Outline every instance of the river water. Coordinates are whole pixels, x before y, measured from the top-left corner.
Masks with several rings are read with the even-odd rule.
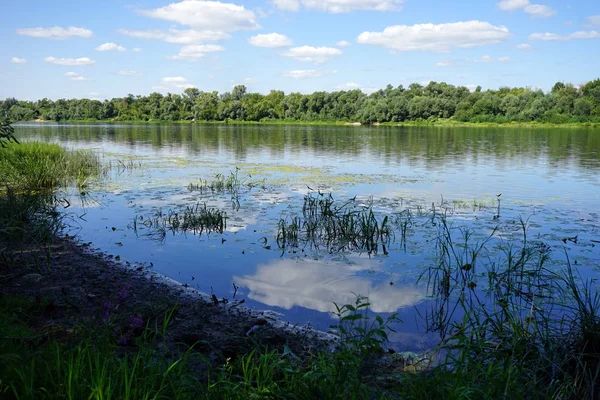
[[[595,278],[600,268],[600,129],[380,127],[231,126],[221,125],[85,125],[21,124],[14,127],[17,138],[59,143],[68,148],[94,150],[113,167],[102,181],[93,183],[83,198],[72,194],[69,216],[70,233],[121,260],[142,265],[217,297],[244,299],[249,307],[273,310],[293,324],[308,324],[326,331],[334,322],[334,304],[354,303],[356,293],[369,297],[372,311],[386,317],[396,312],[401,320],[390,339],[397,350],[417,351],[435,344],[434,334],[426,334],[422,317],[430,301],[426,282],[417,279],[437,261],[436,244],[441,228],[436,216],[444,215],[457,240],[467,231],[490,248],[488,259],[496,257],[493,248],[522,240],[521,221],[526,221],[528,237],[547,247],[551,266],[562,268],[567,254],[584,278]],[[379,223],[388,215],[393,233],[385,248],[374,252],[355,246],[341,246],[300,240],[296,247],[278,242],[278,225],[303,216],[304,195],[325,199],[330,193],[337,204],[352,204],[353,210],[372,209]],[[224,232],[170,232],[158,237],[141,222],[198,205],[227,213]],[[240,186],[236,193],[207,188],[220,175],[225,180],[235,173]]]

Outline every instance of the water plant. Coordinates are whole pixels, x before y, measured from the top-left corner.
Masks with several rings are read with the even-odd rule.
[[[436,395],[444,397],[462,390],[490,398],[524,395],[529,398],[596,398],[600,381],[600,298],[594,284],[580,280],[567,258],[564,268],[558,269],[549,266],[550,248],[541,242],[529,240],[527,236],[528,221],[520,219],[522,235],[521,242],[498,242],[493,253],[487,249],[496,231],[475,241],[473,231],[461,229],[458,236],[446,219],[440,218],[437,246],[437,264],[425,269],[422,276],[432,297],[428,312],[423,316],[428,330],[439,333],[440,341],[438,349],[444,356],[432,374],[438,385]]]
[[[74,185],[81,189],[85,187],[89,178],[101,176],[103,170],[102,165],[98,156],[86,151],[74,150],[66,150],[56,144],[32,142],[8,143],[0,152],[0,181],[4,186],[8,186],[16,190],[38,191],[43,190],[54,190],[60,187],[65,188],[70,185]]]
[[[348,250],[365,251],[369,254],[376,254],[381,246],[384,253],[388,250],[384,247],[391,241],[393,235],[388,216],[377,218],[371,206],[360,206],[354,197],[344,202],[336,202],[331,193],[326,194],[318,192],[316,195],[312,193],[305,195],[302,210],[302,216],[292,216],[288,219],[283,218],[278,222],[277,243],[280,248],[303,246],[318,248],[322,246],[333,252]]]
[[[169,209],[165,212],[158,210],[150,216],[136,215],[129,226],[138,236],[142,234],[160,241],[165,241],[167,231],[173,234],[184,234],[189,233],[201,235],[203,233],[209,234],[213,232],[219,233],[223,233],[226,228],[227,213],[216,208],[208,208],[206,204],[197,204],[187,207],[181,211]],[[144,233],[139,233],[142,226],[147,231]]]

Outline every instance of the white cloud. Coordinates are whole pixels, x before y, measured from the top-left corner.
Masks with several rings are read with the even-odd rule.
[[[345,13],[360,10],[393,11],[397,11],[400,10],[404,0],[302,0],[302,4],[307,8],[334,13]]]
[[[393,50],[404,51],[420,51],[449,52],[453,47],[468,48],[498,43],[507,39],[510,35],[508,28],[501,26],[494,26],[487,22],[473,20],[464,22],[448,23],[436,25],[432,24],[404,25],[398,25],[387,27],[381,32],[363,32],[357,38],[357,43],[379,45]]]
[[[525,51],[531,50],[534,48],[530,45],[525,43],[522,43],[516,46],[516,48],[520,50]]]
[[[589,24],[593,26],[600,26],[600,15],[593,15],[595,16],[590,16],[586,18]]]
[[[354,82],[346,82],[348,83],[341,84],[336,86],[335,89],[338,90],[345,91],[356,90],[360,90],[364,93],[366,94],[370,94],[378,90],[378,89],[375,88],[365,87],[358,83]]]
[[[168,90],[169,87],[174,88],[181,89],[185,89],[193,87],[197,87],[186,80],[186,79],[180,76],[175,77],[163,77],[161,80],[162,84],[168,87],[161,86],[153,87],[153,89],[164,89]]]
[[[299,61],[310,62],[317,64],[323,63],[329,60],[334,57],[342,54],[342,51],[336,48],[326,47],[300,46],[302,47],[295,47],[290,49],[281,55],[294,58]]]
[[[362,86],[360,84],[353,82],[349,82],[336,86],[336,89],[341,90],[351,90],[358,89]]]
[[[346,13],[358,10],[394,11],[400,10],[404,0],[272,0],[273,4],[280,9],[290,11],[298,11],[301,3],[305,8],[333,13]]]
[[[340,47],[345,47],[350,46],[350,43],[348,41],[342,40],[343,41],[339,41],[335,44]]]
[[[517,10],[522,9],[529,5],[529,0],[503,0],[499,2],[498,1],[497,6],[498,8],[504,11],[513,11]]]
[[[139,76],[143,75],[141,72],[133,71],[122,70],[117,72],[117,75],[124,76]]]
[[[290,46],[292,45],[292,41],[286,36],[282,34],[274,33],[268,34],[261,34],[253,36],[248,39],[249,44],[253,46],[261,47],[274,48]]]
[[[220,52],[225,50],[223,46],[218,45],[214,45],[191,45],[182,47],[177,55],[167,57],[168,59],[175,60],[196,60],[205,56],[207,53]]]
[[[183,25],[187,25],[197,29],[208,30],[231,31],[250,29],[256,29],[260,27],[257,23],[255,14],[241,6],[229,3],[224,3],[217,1],[186,0],[176,3],[172,3],[166,6],[156,9],[139,11],[141,14],[150,17],[175,22]]]
[[[448,61],[440,61],[435,64],[436,66],[441,68],[448,67],[452,66],[452,63]]]
[[[111,42],[107,42],[95,48],[96,51],[102,51],[100,52],[109,51],[116,51],[123,52],[127,50],[125,48],[121,46]]]
[[[75,58],[65,58],[45,57],[44,61],[51,64],[66,66],[83,66],[94,65],[95,61],[90,59],[86,57],[74,59]]]
[[[141,48],[136,48],[138,47],[134,48],[131,50],[134,52],[140,52],[142,51]]]
[[[159,30],[135,30],[119,29],[118,32],[124,35],[141,39],[155,39],[162,40],[166,42],[186,45],[191,44],[199,44],[211,41],[218,41],[230,38],[231,36],[225,32],[221,31],[205,30],[196,30],[192,29],[186,30],[180,30],[171,28],[167,31]]]
[[[548,18],[553,16],[557,14],[557,11],[547,6],[538,4],[531,4],[524,8],[524,10],[526,13],[539,18]]]
[[[88,38],[92,37],[93,33],[89,30],[84,28],[74,27],[63,28],[58,26],[48,28],[44,28],[40,27],[30,28],[17,29],[16,34],[33,37],[53,39],[57,39],[61,40],[76,36],[79,37]]]
[[[492,57],[488,55],[484,55],[479,59],[474,61],[474,62],[479,63],[489,63],[493,61],[493,59]]]
[[[286,77],[297,79],[315,78],[323,76],[325,72],[321,70],[316,70],[313,69],[309,70],[295,70],[287,71],[283,73],[283,76]]]
[[[278,8],[283,10],[292,11],[298,11],[299,9],[300,3],[299,5],[299,0],[272,0],[273,4]]]
[[[503,56],[498,58],[498,61],[502,63],[507,63],[513,61],[509,58],[511,57],[505,56]]]
[[[600,38],[600,33],[593,31],[580,31],[572,33],[568,35],[561,35],[553,33],[545,32],[547,33],[534,33],[529,36],[529,40],[557,41],[566,41],[574,39],[589,39]]]
[[[552,16],[556,15],[557,11],[545,5],[539,4],[532,4],[527,0],[503,0],[497,3],[498,8],[504,11],[511,11],[522,10],[526,13],[535,17],[542,18],[548,18]]]
[[[64,74],[68,77],[72,80],[75,81],[87,81],[91,79],[82,76],[75,72],[68,72]]]
[[[12,57],[10,61],[11,63],[22,64],[26,63],[28,61],[24,58],[22,58]]]

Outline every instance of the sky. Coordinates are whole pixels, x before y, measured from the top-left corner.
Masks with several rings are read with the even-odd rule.
[[[301,93],[357,89],[369,93],[390,84],[394,86],[443,81],[456,85],[494,89],[503,86],[526,86],[548,90],[558,81],[580,84],[600,77],[600,0],[477,0],[236,0],[214,1],[186,0],[171,3],[163,0],[65,0],[61,1],[21,0],[3,8],[3,22],[0,28],[0,99],[14,97],[24,100],[71,98],[101,99],[153,93],[180,93],[188,87],[196,87],[203,91],[230,91],[235,84],[245,84],[250,92],[268,93],[272,89]]]

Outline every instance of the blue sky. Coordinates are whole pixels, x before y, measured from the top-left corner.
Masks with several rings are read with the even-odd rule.
[[[131,94],[180,93],[187,87],[194,86],[204,91],[228,91],[236,84],[245,84],[249,91],[267,93],[272,89],[305,93],[359,88],[367,93],[390,84],[407,86],[413,82],[441,81],[470,87],[531,86],[548,90],[557,80],[578,84],[600,77],[600,0],[559,0],[476,0],[462,1],[428,0],[256,0],[227,2],[191,0],[172,2],[155,0],[123,1],[41,1],[22,0],[4,8],[0,36],[2,55],[0,61],[0,98],[12,97],[31,100],[42,98],[111,98]]]

